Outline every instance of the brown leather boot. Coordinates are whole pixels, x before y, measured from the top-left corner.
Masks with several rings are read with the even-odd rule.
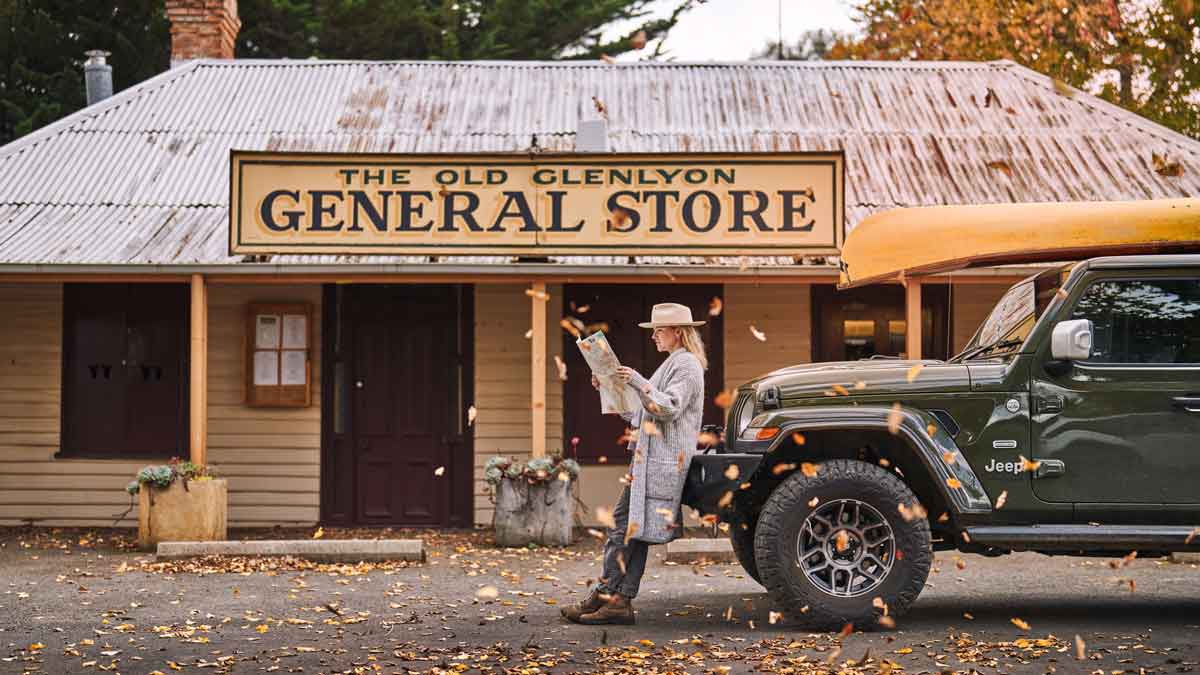
[[[630,625],[635,623],[635,615],[629,598],[618,593],[613,593],[607,602],[596,611],[582,615],[579,619],[579,623],[591,625],[602,624],[619,624]]]
[[[595,611],[601,608],[605,603],[609,596],[598,589],[598,588],[594,587],[584,600],[571,606],[561,608],[561,613],[563,617],[572,622],[579,623],[581,616]]]

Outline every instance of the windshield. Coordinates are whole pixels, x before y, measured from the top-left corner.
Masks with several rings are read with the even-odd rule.
[[[1011,353],[1019,350],[1038,319],[1050,305],[1066,276],[1069,267],[1048,270],[1012,286],[996,304],[965,349],[952,360],[964,360],[977,356],[991,357],[1001,353]]]

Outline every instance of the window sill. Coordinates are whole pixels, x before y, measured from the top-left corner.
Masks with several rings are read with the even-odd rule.
[[[77,460],[88,461],[107,460],[165,464],[176,455],[161,455],[157,456],[137,455],[116,455],[100,453],[68,453],[58,452],[51,457],[55,461],[66,461]]]

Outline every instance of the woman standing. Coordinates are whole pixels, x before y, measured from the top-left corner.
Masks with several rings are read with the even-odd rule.
[[[623,489],[613,513],[614,526],[608,532],[603,559],[603,576],[582,602],[562,609],[562,615],[570,621],[586,624],[633,624],[635,615],[630,601],[637,595],[650,543],[666,543],[678,537],[682,529],[681,496],[691,458],[696,452],[704,405],[704,372],[708,363],[697,327],[705,322],[692,320],[691,309],[678,303],[662,303],[653,306],[651,320],[638,325],[653,329],[652,338],[658,351],[670,354],[648,380],[632,369],[621,365],[616,376],[637,392],[641,405],[637,411],[622,414],[634,431],[629,447],[634,456],[630,468],[632,479]],[[593,375],[593,387],[600,385]]]

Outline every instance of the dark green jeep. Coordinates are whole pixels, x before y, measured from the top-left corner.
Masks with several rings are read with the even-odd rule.
[[[1099,258],[1044,272],[1014,285],[1000,300],[963,352],[945,362],[880,359],[800,365],[779,370],[742,385],[729,412],[723,448],[694,458],[684,502],[729,524],[733,549],[748,574],[765,586],[786,617],[820,626],[868,625],[905,612],[924,587],[934,551],[951,549],[987,555],[1029,550],[1047,554],[1120,556],[1136,550],[1141,558],[1200,548],[1200,390],[1200,255],[1158,255]]]

